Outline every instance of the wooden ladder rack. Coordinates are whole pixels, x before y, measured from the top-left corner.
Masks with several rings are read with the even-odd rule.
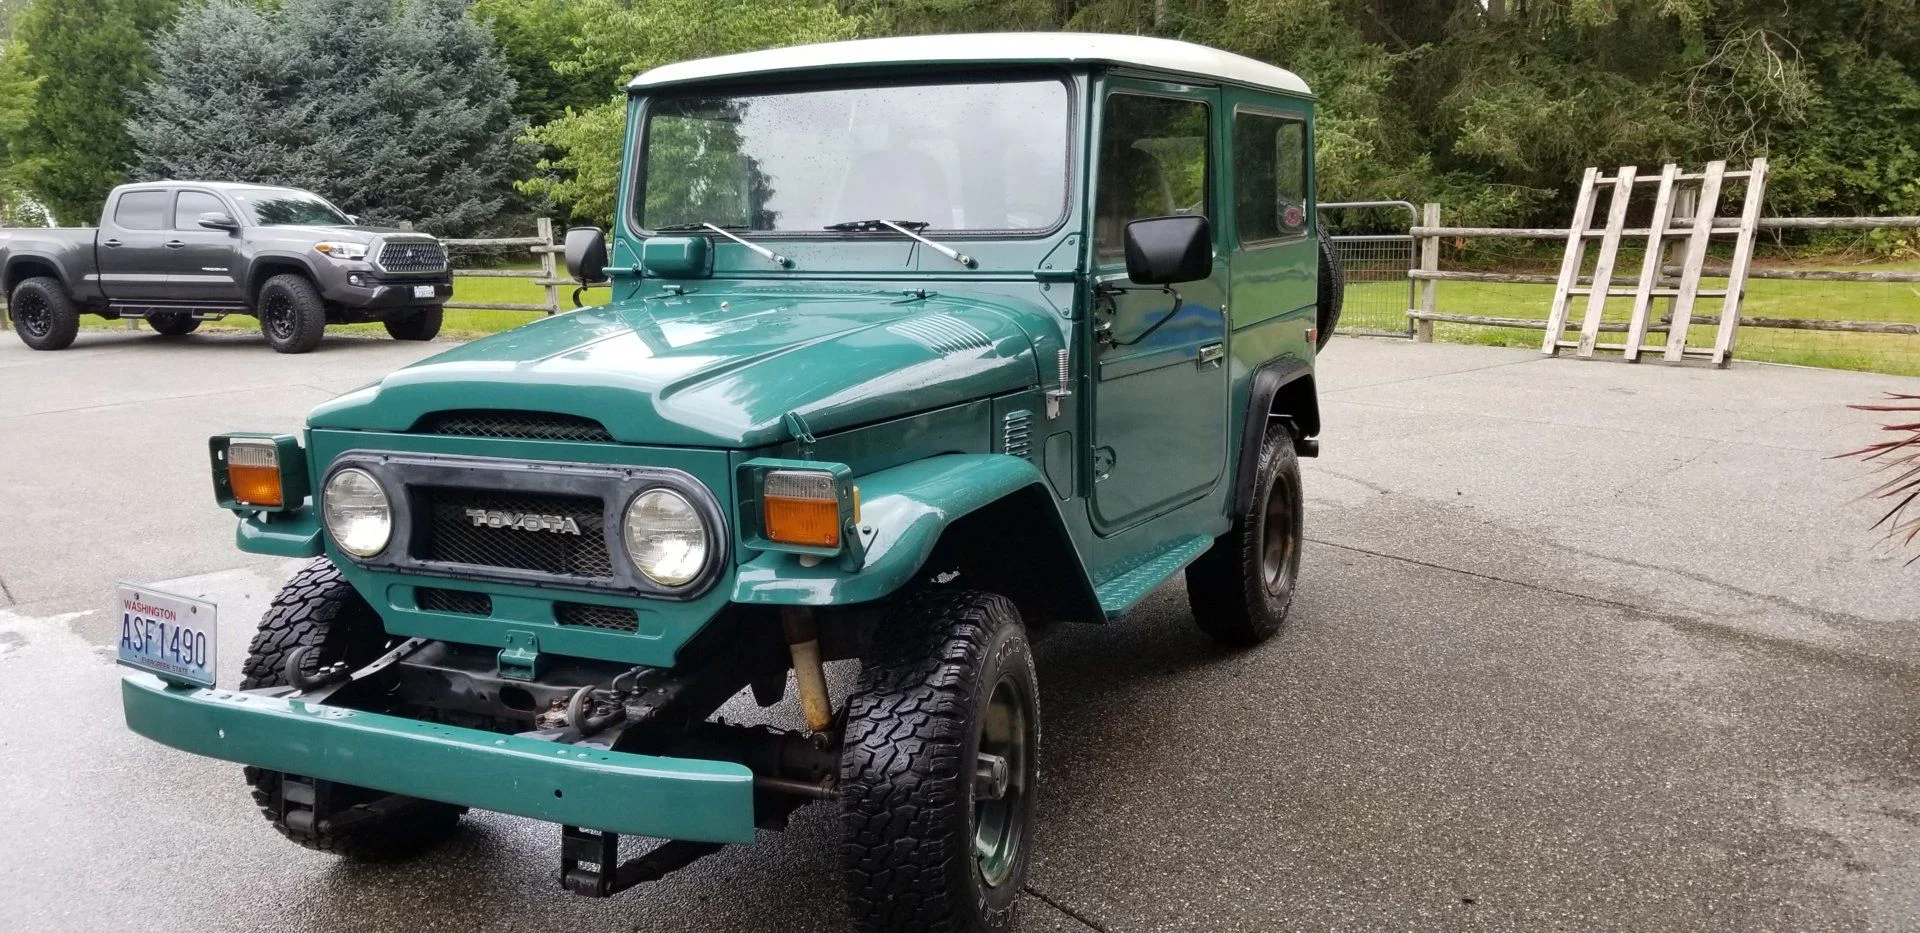
[[[1597,168],[1588,168],[1583,178],[1556,285],[1542,349],[1549,357],[1569,347],[1581,358],[1591,358],[1596,350],[1617,350],[1630,362],[1638,362],[1650,332],[1667,331],[1663,357],[1674,362],[1691,356],[1710,358],[1717,367],[1730,362],[1766,182],[1767,161],[1762,157],[1745,170],[1728,172],[1725,161],[1711,161],[1701,173],[1681,173],[1676,165],[1667,164],[1657,176],[1641,176],[1635,166],[1620,167],[1614,175],[1601,175]],[[1645,238],[1645,254],[1636,287],[1579,286],[1584,277],[1595,283],[1611,283],[1622,240]],[[1733,235],[1736,242],[1725,289],[1699,288],[1712,236]],[[1715,343],[1710,349],[1687,346],[1697,298],[1722,298]],[[1633,303],[1623,343],[1601,343],[1597,339],[1602,330],[1616,330],[1616,325],[1603,325],[1609,297],[1632,297]],[[1658,184],[1649,227],[1627,228],[1625,222],[1636,185]],[[1718,214],[1722,185],[1726,179],[1746,179],[1746,191],[1738,223],[1721,223]],[[1610,187],[1605,225],[1596,229],[1592,223],[1602,185]],[[1586,299],[1577,340],[1566,337],[1576,297]],[[1652,322],[1654,298],[1667,298],[1670,306],[1668,327]],[[1582,275],[1589,241],[1599,239],[1597,262],[1590,276]],[[1680,251],[1678,280],[1664,277],[1668,250]]]

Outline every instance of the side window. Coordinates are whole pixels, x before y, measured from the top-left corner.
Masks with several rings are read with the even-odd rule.
[[[157,191],[136,191],[123,194],[117,202],[114,213],[114,223],[124,229],[139,230],[165,230],[172,192],[161,190]]]
[[[228,209],[220,199],[211,194],[198,191],[181,191],[178,195],[175,203],[173,227],[177,230],[206,230],[198,225],[199,216],[204,213],[229,213]]]
[[[1306,129],[1304,121],[1253,112],[1237,112],[1234,118],[1233,132],[1235,224],[1238,241],[1242,244],[1300,236],[1308,230]]]
[[[1202,101],[1115,92],[1107,98],[1102,120],[1095,212],[1095,248],[1101,259],[1123,256],[1125,226],[1130,220],[1177,214],[1211,215],[1207,199],[1209,150],[1208,106]]]

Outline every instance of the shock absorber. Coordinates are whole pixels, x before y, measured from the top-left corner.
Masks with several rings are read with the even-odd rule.
[[[803,714],[809,730],[816,733],[827,731],[832,721],[832,707],[825,678],[817,626],[811,610],[805,607],[787,606],[780,609],[783,631],[789,647]]]

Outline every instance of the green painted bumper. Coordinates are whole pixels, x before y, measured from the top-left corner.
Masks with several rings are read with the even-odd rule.
[[[137,671],[122,678],[125,721],[133,731],[168,746],[205,756],[477,808],[617,833],[706,842],[749,843],[755,838],[751,772],[730,762],[655,757],[584,748],[226,690],[173,687]]]

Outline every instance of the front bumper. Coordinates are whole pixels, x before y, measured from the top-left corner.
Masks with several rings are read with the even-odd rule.
[[[379,278],[372,274],[362,273],[362,285],[353,285],[343,274],[323,288],[323,297],[328,301],[351,309],[374,310],[442,305],[451,299],[453,287],[450,275],[403,278]],[[431,297],[417,297],[413,294],[414,286],[431,285],[434,293]]]
[[[658,757],[579,747],[235,691],[169,686],[151,675],[131,671],[122,678],[123,709],[128,727],[147,738],[187,752],[315,778],[614,833],[717,843],[748,843],[754,839],[753,783],[750,770],[732,762]]]

